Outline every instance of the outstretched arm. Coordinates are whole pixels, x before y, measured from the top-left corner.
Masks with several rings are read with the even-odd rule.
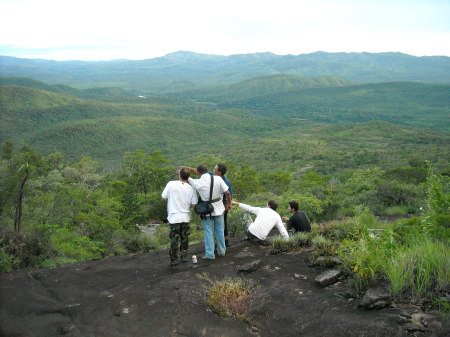
[[[253,214],[258,214],[260,207],[253,207],[249,205],[232,200],[232,205],[237,205],[241,208],[248,212],[255,213]]]
[[[196,169],[196,168],[189,167],[183,166],[181,166],[181,168],[185,168],[186,169],[190,171],[188,172],[198,175],[198,173]]]
[[[289,240],[289,235],[281,220],[281,218],[280,217],[276,224],[276,226],[278,229],[281,235],[286,241]]]

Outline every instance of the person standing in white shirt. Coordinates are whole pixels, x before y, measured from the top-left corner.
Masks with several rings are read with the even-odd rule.
[[[178,262],[178,248],[180,252],[182,262],[187,262],[188,250],[188,239],[190,232],[190,206],[196,205],[198,201],[197,194],[192,186],[188,184],[188,181],[190,174],[189,170],[182,168],[179,174],[179,180],[175,181],[169,181],[162,193],[162,199],[167,201],[167,206],[168,220],[170,228],[170,247],[169,251],[170,259],[170,265],[175,266]],[[178,246],[178,240],[180,243]]]
[[[232,205],[237,205],[246,211],[257,215],[255,221],[248,223],[244,229],[245,233],[250,239],[254,239],[265,240],[270,232],[275,225],[279,231],[281,235],[285,240],[289,240],[289,236],[287,231],[283,224],[280,215],[276,211],[278,207],[277,203],[273,200],[269,200],[265,208],[257,207],[253,207],[249,205],[232,200]]]
[[[195,173],[201,177],[197,179],[188,178],[189,182],[199,194],[201,199],[205,201],[209,201],[211,181],[211,177],[213,178],[213,189],[211,201],[215,211],[210,215],[206,215],[202,220],[204,232],[205,246],[205,255],[201,258],[211,260],[215,259],[214,246],[214,233],[217,241],[217,255],[221,257],[225,255],[226,251],[224,232],[224,216],[223,216],[225,209],[231,209],[231,196],[228,190],[228,186],[220,176],[212,176],[208,172],[207,167],[203,165],[199,165],[197,169],[191,168],[187,168],[191,172]],[[223,195],[226,195],[227,204],[223,205]]]

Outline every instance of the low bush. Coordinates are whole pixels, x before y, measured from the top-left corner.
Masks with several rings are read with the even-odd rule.
[[[57,253],[57,255],[78,261],[102,258],[103,249],[101,243],[92,240],[85,236],[81,236],[65,228],[61,228],[54,232],[51,237],[51,244],[53,248]]]
[[[251,322],[248,316],[252,306],[250,295],[254,292],[255,286],[252,282],[237,278],[227,278],[222,281],[213,281],[207,273],[197,275],[198,277],[207,281],[208,282],[204,287],[206,295],[206,303],[211,310],[221,317],[232,317],[240,319],[247,322]]]
[[[305,247],[309,247],[311,244],[310,233],[306,232],[299,232],[290,236],[289,240],[285,240],[282,236],[275,236],[270,239],[271,247],[269,252],[272,254],[276,254],[284,252],[294,251],[299,250]]]
[[[448,244],[427,238],[421,240],[416,240],[409,245],[399,248],[395,255],[385,264],[384,273],[389,281],[391,288],[391,293],[395,296],[407,295],[417,299],[423,297],[431,299],[441,290],[445,289],[449,286],[450,274],[450,248]]]
[[[8,272],[13,270],[14,266],[18,262],[16,257],[13,255],[8,253],[8,248],[4,242],[4,239],[0,239],[0,272]]]

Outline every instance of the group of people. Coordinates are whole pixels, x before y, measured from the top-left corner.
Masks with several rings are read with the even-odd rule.
[[[249,221],[245,224],[244,231],[246,239],[260,241],[265,240],[273,227],[277,227],[281,235],[288,241],[289,237],[288,232],[311,231],[310,222],[306,214],[299,210],[298,202],[294,201],[289,202],[288,211],[293,214],[290,218],[280,216],[276,211],[279,205],[273,200],[269,200],[266,207],[255,207],[233,200],[233,192],[231,184],[225,175],[227,171],[226,164],[220,163],[214,167],[214,172],[208,172],[206,165],[200,165],[196,168],[182,167],[179,171],[179,179],[168,183],[162,193],[162,198],[167,201],[167,210],[170,229],[170,266],[178,265],[178,250],[182,262],[186,262],[188,258],[188,239],[190,232],[190,207],[195,206],[199,201],[198,196],[204,201],[210,201],[214,209],[211,214],[201,217],[204,233],[205,254],[201,259],[213,260],[217,257],[223,257],[229,244],[227,217],[234,204],[246,211],[256,215],[255,221]],[[191,174],[197,175],[197,179],[192,179]],[[282,220],[287,221],[287,227],[283,224]]]

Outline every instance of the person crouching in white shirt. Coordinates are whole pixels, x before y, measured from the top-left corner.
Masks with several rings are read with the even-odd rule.
[[[273,200],[269,200],[265,208],[255,207],[242,203],[233,200],[231,205],[237,205],[244,210],[252,213],[257,215],[255,221],[247,223],[244,229],[245,233],[250,239],[254,239],[265,240],[270,232],[275,225],[279,231],[281,235],[285,240],[289,240],[289,236],[287,231],[283,224],[280,215],[276,211],[278,207],[277,203]]]

